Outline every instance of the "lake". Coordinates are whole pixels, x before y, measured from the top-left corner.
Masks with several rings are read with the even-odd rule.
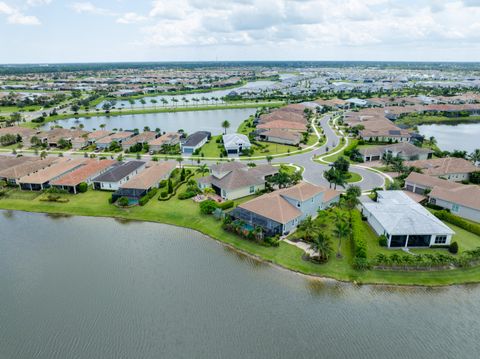
[[[158,108],[175,105],[181,107],[186,105],[191,106],[219,104],[223,104],[225,102],[220,99],[233,91],[256,91],[266,89],[276,83],[272,81],[254,81],[238,87],[228,89],[205,92],[189,93],[191,94],[173,95],[150,96],[142,98],[146,103],[142,104],[141,99],[135,99],[133,103],[131,103],[127,100],[117,100],[115,104],[115,108],[127,108],[131,109],[147,107],[158,107]],[[104,101],[95,106],[100,109],[101,109],[104,103]],[[158,102],[156,103],[152,103],[152,99]],[[168,101],[164,104],[162,100]]]
[[[441,150],[453,151],[454,149],[467,151],[467,153],[472,153],[475,149],[480,148],[480,123],[470,123],[468,124],[449,125],[443,124],[421,125],[418,128],[419,132],[427,138],[433,136],[437,139],[437,144]]]
[[[480,286],[461,286],[436,289],[359,286],[309,278],[256,261],[191,230],[153,223],[121,222],[111,219],[76,217],[57,217],[19,212],[0,211],[0,357],[21,359],[108,358],[330,358],[477,358],[480,351]]]
[[[220,125],[224,120],[228,120],[231,124],[229,132],[235,132],[239,125],[250,116],[256,113],[256,108],[247,108],[243,109],[231,109],[217,110],[195,111],[169,112],[130,115],[108,116],[103,115],[91,117],[70,118],[63,120],[58,120],[54,123],[48,123],[42,126],[42,129],[49,129],[52,125],[56,124],[66,128],[78,126],[81,122],[86,130],[100,129],[100,124],[105,124],[108,130],[116,129],[132,130],[136,128],[142,131],[145,126],[149,126],[153,130],[157,127],[166,132],[175,131],[182,129],[189,133],[201,130],[211,131],[213,135],[223,134],[224,130]]]

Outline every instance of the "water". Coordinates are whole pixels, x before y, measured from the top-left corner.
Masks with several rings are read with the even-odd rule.
[[[252,260],[198,233],[185,229],[150,223],[122,223],[112,219],[49,217],[40,213],[0,212],[0,358],[60,358],[275,358],[477,358],[480,350],[480,287],[465,286],[439,289],[363,287],[311,279]]]
[[[159,108],[167,106],[178,106],[180,107],[185,106],[223,104],[224,102],[221,98],[233,91],[253,91],[266,89],[276,82],[270,81],[256,81],[246,83],[245,85],[234,88],[205,92],[201,92],[189,94],[153,96],[145,97],[143,99],[146,103],[142,104],[140,99],[136,99],[132,104],[127,100],[117,100],[115,106],[117,108],[130,108],[157,107]],[[104,103],[103,101],[95,107],[101,109]],[[151,100],[156,100],[157,104],[151,102]],[[161,101],[166,99],[167,103]],[[193,99],[196,99],[200,101],[194,101]],[[174,102],[175,99],[178,102]]]
[[[434,136],[440,149],[450,151],[452,151],[456,149],[466,151],[469,153],[473,152],[475,149],[480,148],[480,123],[468,123],[470,124],[447,125],[443,124],[423,125],[418,126],[419,132],[427,138]]]
[[[175,131],[182,129],[189,133],[201,130],[211,131],[213,135],[223,134],[224,130],[220,125],[224,120],[228,120],[231,126],[228,132],[234,132],[242,122],[255,113],[257,109],[251,108],[243,109],[231,109],[219,110],[197,111],[173,112],[142,114],[131,115],[83,117],[77,119],[73,118],[56,121],[56,124],[66,128],[78,126],[81,122],[86,130],[100,129],[100,124],[105,124],[107,130],[118,129],[133,129],[137,128],[141,131],[145,126],[149,126],[153,130],[157,127],[166,132]],[[48,123],[41,128],[45,129],[49,129],[54,123]]]

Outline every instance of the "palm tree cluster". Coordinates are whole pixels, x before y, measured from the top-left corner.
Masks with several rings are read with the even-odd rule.
[[[321,227],[322,225],[315,220],[313,220],[311,216],[309,216],[299,224],[298,229],[298,235],[302,236],[304,241],[311,244],[311,249],[316,253],[318,261],[324,263],[328,260],[332,251],[333,251],[331,242],[330,237],[321,232]]]
[[[346,183],[349,176],[348,169],[349,171],[349,162],[345,158],[341,157],[335,161],[330,169],[324,173],[324,177],[329,183],[330,189],[332,184],[334,184],[334,189],[336,189],[337,185],[345,188]]]

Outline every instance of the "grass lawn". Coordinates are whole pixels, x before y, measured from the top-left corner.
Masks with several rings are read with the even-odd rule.
[[[349,176],[347,180],[345,181],[348,183],[353,183],[360,182],[362,180],[362,176],[360,174],[353,172],[348,172],[348,176]]]
[[[420,285],[444,285],[480,281],[480,267],[436,272],[422,272],[356,271],[350,266],[351,256],[350,250],[351,246],[348,240],[343,240],[341,251],[343,256],[340,260],[333,255],[329,262],[321,265],[302,260],[303,250],[282,241],[279,247],[266,247],[226,232],[221,227],[221,223],[210,216],[200,214],[198,204],[190,200],[181,201],[176,196],[167,201],[158,201],[156,197],[150,200],[145,206],[123,209],[107,203],[111,193],[91,190],[85,193],[77,195],[61,195],[69,200],[67,203],[42,202],[38,193],[24,192],[14,189],[0,199],[0,208],[8,210],[18,210],[61,214],[119,218],[123,219],[166,223],[196,230],[245,252],[292,270],[307,274],[329,277],[344,281],[356,281],[360,283],[374,283]],[[369,257],[377,251],[387,249],[380,248],[376,242],[376,238],[367,223],[363,222],[359,234],[366,237],[368,245]],[[458,241],[462,249],[464,240],[470,246],[474,246],[479,239],[463,233],[464,239]],[[332,215],[328,217],[324,224],[324,230],[331,235],[334,223]],[[335,238],[332,243],[336,251],[338,242]],[[181,187],[176,193],[180,193],[185,189]]]
[[[436,116],[426,115],[419,115],[413,114],[411,115],[407,115],[396,121],[397,124],[408,125],[406,126],[412,127],[416,125],[427,124],[454,124],[474,122],[480,122],[480,116],[455,117]]]
[[[39,109],[42,107],[38,105],[33,105],[31,106],[27,106],[22,108],[15,106],[0,106],[0,113],[6,114],[7,113],[21,112],[22,113],[27,112],[40,110]]]

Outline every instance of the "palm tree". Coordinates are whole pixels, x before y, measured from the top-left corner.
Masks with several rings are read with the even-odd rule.
[[[480,162],[480,149],[475,149],[469,156],[470,160],[474,163]]]
[[[223,121],[221,125],[223,129],[224,127],[224,133],[226,136],[227,130],[230,126],[230,122],[227,120]]]
[[[184,161],[183,157],[179,157],[177,158],[176,159],[176,160],[179,164],[180,168],[182,168],[182,162]]]
[[[308,242],[311,242],[319,233],[319,229],[315,222],[314,221],[311,216],[307,216],[298,226],[298,230],[303,234],[303,239]]]
[[[158,105],[156,105],[158,101],[156,99],[153,99],[149,101],[154,105],[155,111],[157,106]]]
[[[145,108],[146,101],[144,101],[146,100],[142,98],[141,100],[140,98],[140,103],[141,103],[143,108]]]
[[[266,159],[268,163],[268,164],[272,164],[271,163],[273,159],[273,156],[269,155],[265,157],[267,158]]]
[[[434,136],[430,136],[432,137],[429,137],[429,142],[431,146],[435,146],[437,142],[435,137]]]
[[[349,225],[345,221],[335,222],[335,227],[333,230],[334,235],[338,238],[339,242],[338,241],[338,246],[337,257],[341,259],[341,242],[342,238],[346,238],[349,235],[350,229]]]
[[[198,173],[202,175],[203,178],[204,174],[209,172],[209,170],[206,164],[202,164],[204,165],[199,166],[196,171]]]
[[[318,258],[320,262],[325,262],[329,259],[330,255],[333,250],[330,238],[321,233],[316,237],[314,237],[313,242],[311,248],[318,254]]]

